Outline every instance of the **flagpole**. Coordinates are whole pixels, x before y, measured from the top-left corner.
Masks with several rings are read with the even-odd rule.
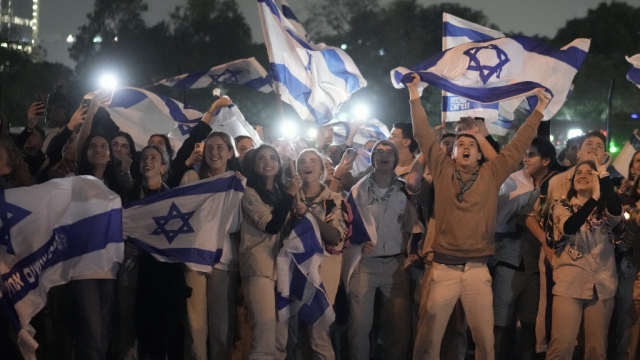
[[[610,132],[610,127],[612,111],[612,99],[614,88],[614,79],[612,78],[610,82],[610,85],[608,93],[608,107],[606,123],[607,141],[606,147],[605,151],[609,151],[612,136]]]

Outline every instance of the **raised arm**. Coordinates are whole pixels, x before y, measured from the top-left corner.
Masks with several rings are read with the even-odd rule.
[[[94,95],[91,101],[88,109],[86,113],[85,119],[80,129],[76,143],[76,154],[81,154],[83,145],[88,137],[90,135],[93,123],[93,119],[96,113],[100,106],[101,106],[111,98],[111,91],[98,90]]]

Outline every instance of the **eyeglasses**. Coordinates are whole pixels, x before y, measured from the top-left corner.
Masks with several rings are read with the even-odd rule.
[[[380,149],[376,149],[374,152],[375,154],[380,155],[393,155],[394,153],[395,152],[391,149],[386,150]]]

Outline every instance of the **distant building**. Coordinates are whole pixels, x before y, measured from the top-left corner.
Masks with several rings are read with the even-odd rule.
[[[38,22],[39,6],[39,0],[0,0],[0,46],[23,51],[28,54],[32,54],[38,41],[38,34],[39,26]]]

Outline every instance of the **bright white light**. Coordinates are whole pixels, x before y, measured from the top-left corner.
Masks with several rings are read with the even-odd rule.
[[[312,138],[316,138],[318,133],[317,129],[314,128],[310,128],[307,133],[308,137],[314,139]]]
[[[73,43],[75,39],[74,38],[71,34],[66,38],[66,42],[69,43]]]
[[[341,47],[342,50],[346,50],[348,48],[347,44],[342,44]]]
[[[359,104],[354,107],[353,112],[352,112],[354,117],[359,120],[366,120],[369,115],[369,111],[368,107],[363,104]]]
[[[117,80],[114,76],[109,74],[105,74],[100,77],[99,82],[101,88],[106,89],[113,89],[115,88],[117,84]]]
[[[624,215],[625,220],[629,220],[630,218],[630,214],[627,212],[625,212]]]
[[[118,41],[118,37],[116,36],[114,39],[115,43],[116,42]]]
[[[99,35],[98,35],[94,37],[93,40],[94,43],[101,43],[102,41],[102,37]]]
[[[348,121],[348,115],[346,113],[342,112],[338,115],[338,119],[341,121]]]
[[[568,136],[567,134],[568,139],[580,136],[581,136],[585,133],[580,129],[570,129],[568,132]]]
[[[291,121],[284,121],[281,126],[281,132],[283,136],[283,137],[292,139],[295,138],[295,137],[297,133],[297,129],[296,124]]]
[[[553,142],[555,138],[554,137],[553,135],[550,135],[550,141]]]

